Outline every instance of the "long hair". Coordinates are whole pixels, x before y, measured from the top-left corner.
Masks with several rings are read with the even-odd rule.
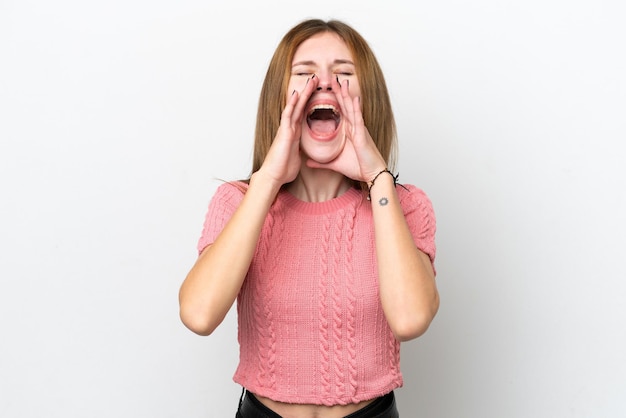
[[[317,19],[304,21],[292,28],[281,40],[270,62],[262,88],[258,105],[253,158],[252,174],[261,167],[279,127],[281,114],[286,104],[288,86],[290,78],[292,61],[297,49],[304,41],[317,34],[327,32],[335,33],[346,43],[354,59],[361,92],[362,111],[365,124],[379,151],[385,160],[389,169],[393,171],[395,165],[397,144],[395,122],[388,92],[382,71],[371,49],[363,37],[349,25],[337,20],[324,21]]]

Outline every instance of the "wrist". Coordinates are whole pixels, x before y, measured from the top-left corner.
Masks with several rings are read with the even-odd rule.
[[[368,192],[368,200],[372,200],[371,199],[372,190],[377,182],[380,183],[384,181],[385,182],[393,185],[394,188],[397,182],[398,175],[394,175],[388,168],[384,168],[379,171],[373,176],[371,180],[367,182]]]
[[[259,189],[271,194],[272,196],[276,195],[282,186],[282,183],[281,183],[272,177],[267,175],[261,170],[259,170],[251,175],[250,180],[250,187],[254,187],[255,189]]]

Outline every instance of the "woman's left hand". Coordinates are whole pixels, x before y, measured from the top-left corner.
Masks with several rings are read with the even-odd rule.
[[[354,180],[366,182],[370,181],[382,170],[386,169],[386,163],[376,146],[364,123],[360,103],[360,97],[351,97],[349,91],[349,81],[345,79],[341,86],[335,78],[332,82],[332,88],[340,105],[343,122],[343,129],[345,137],[345,145],[338,157],[327,163],[320,163],[311,159],[307,160],[307,166],[314,168],[320,168],[329,169],[340,173]]]

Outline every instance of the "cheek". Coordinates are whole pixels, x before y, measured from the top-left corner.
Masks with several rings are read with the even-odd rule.
[[[343,85],[347,80],[349,83],[349,93],[352,98],[356,97],[361,95],[360,87],[358,79],[355,77],[351,77],[343,79],[339,77],[340,84]]]
[[[357,80],[355,80],[350,84],[349,88],[349,92],[351,97],[356,97],[361,95],[360,87],[359,84]]]
[[[292,77],[289,82],[287,94],[290,96],[293,92],[295,90],[299,92],[301,92],[304,88],[306,86],[306,82],[307,78],[303,77]]]

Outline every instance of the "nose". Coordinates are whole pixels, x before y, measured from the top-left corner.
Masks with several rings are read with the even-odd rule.
[[[318,74],[319,80],[318,85],[316,89],[318,91],[332,91],[332,83],[331,79],[332,75],[325,75],[319,76]]]

